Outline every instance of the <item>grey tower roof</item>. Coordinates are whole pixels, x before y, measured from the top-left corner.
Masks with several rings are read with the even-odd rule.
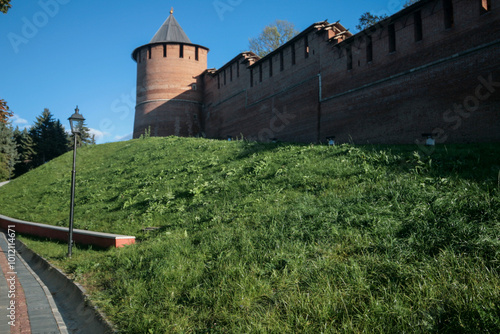
[[[157,32],[154,36],[150,43],[174,42],[183,43],[187,43],[191,44],[191,42],[173,15],[173,8],[170,12],[170,15]]]

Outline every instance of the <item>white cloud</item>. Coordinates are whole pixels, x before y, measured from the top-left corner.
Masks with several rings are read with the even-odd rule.
[[[14,115],[11,119],[13,125],[15,126],[19,126],[20,129],[28,128],[31,126],[27,125],[29,122],[27,120],[20,117],[16,114],[14,114]]]
[[[133,133],[131,133],[121,136],[115,136],[115,140],[118,141],[124,141],[132,139],[133,135]]]
[[[103,139],[105,137],[110,135],[110,133],[104,132],[96,129],[90,128],[89,129],[90,134],[95,136],[95,140],[97,141]]]

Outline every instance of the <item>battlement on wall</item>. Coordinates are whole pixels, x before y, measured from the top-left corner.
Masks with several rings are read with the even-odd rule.
[[[218,70],[205,74],[204,117],[205,131],[210,138],[241,135],[259,140],[268,140],[273,136],[287,140],[316,142],[331,134],[339,134],[341,139],[359,142],[412,142],[423,133],[450,126],[442,115],[456,101],[463,101],[476,87],[479,76],[497,75],[499,64],[497,53],[500,36],[498,0],[422,0],[354,36],[342,29],[324,29],[331,24],[324,22],[314,24],[294,39],[264,58],[238,56]],[[499,140],[496,130],[486,124],[498,117],[498,94],[479,107],[485,109],[477,126],[450,132],[446,139],[460,142],[477,140],[482,141]],[[295,118],[283,127],[273,124],[277,115],[284,112],[292,113]],[[447,94],[434,94],[433,89],[439,89]],[[399,96],[393,92],[406,88]],[[386,135],[391,127],[395,135]],[[373,101],[359,102],[365,98]]]
[[[498,31],[485,31],[485,27],[490,23],[494,26],[495,21],[492,16],[484,16],[485,20],[482,24],[474,19],[494,11],[498,3],[484,0],[421,0],[421,1],[372,26],[354,35],[337,23],[319,22],[308,28],[292,40],[263,58],[248,52],[239,55],[217,70],[212,70],[207,81],[214,80],[222,99],[235,93],[234,88],[244,87],[248,89],[255,87],[264,80],[275,78],[281,79],[280,75],[296,74],[294,66],[319,52],[322,58],[319,72],[326,70],[333,78],[348,73],[352,76],[357,74],[364,75],[363,71],[372,72],[372,69],[379,72],[380,77],[388,76],[386,70],[380,71],[376,67],[390,64],[393,72],[416,67],[479,45],[492,39],[491,34],[500,38]],[[447,12],[437,4],[452,3],[452,10]],[[421,51],[428,46],[437,46],[423,57]],[[391,65],[404,59],[407,66]],[[366,81],[373,80],[373,74],[366,76]],[[232,86],[233,81],[244,83]],[[318,43],[311,42],[316,40],[320,34]],[[351,80],[353,86],[358,83]],[[339,89],[346,89],[343,84]],[[449,22],[454,23],[448,28]],[[442,47],[444,42],[447,47]],[[328,31],[323,27],[329,27]]]
[[[217,70],[213,70],[209,71],[206,81],[209,93],[206,103],[210,105],[212,96],[217,96],[221,100],[227,99],[242,89],[246,89],[256,87],[265,80],[271,79],[275,88],[288,84],[290,75],[294,75],[297,68],[308,65],[306,62],[310,56],[313,57],[319,49],[319,43],[335,39],[341,41],[353,35],[347,29],[337,22],[332,24],[325,21],[315,23],[299,34],[282,46],[262,58],[251,52],[245,52],[240,54]]]
[[[187,44],[172,42],[166,42],[164,43],[160,43],[148,44],[138,48],[132,53],[132,58],[139,64],[151,59],[171,58],[175,58],[205,62],[206,63],[208,52],[208,48],[193,44]]]
[[[346,83],[331,93],[337,93],[412,69],[416,69],[420,67],[475,48],[492,41],[500,39],[500,33],[498,25],[498,1],[489,2],[487,7],[485,0],[421,0],[421,1],[366,29],[341,43],[333,43],[333,57],[323,63],[322,70],[328,78],[334,78],[331,82],[341,80]]]

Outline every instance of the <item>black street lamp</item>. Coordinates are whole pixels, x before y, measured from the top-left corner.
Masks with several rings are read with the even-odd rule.
[[[81,134],[83,130],[83,124],[85,120],[83,116],[79,112],[78,106],[77,106],[73,115],[69,119],[71,130],[74,137],[73,160],[72,178],[71,191],[70,214],[69,236],[68,245],[68,252],[67,256],[70,257],[72,256],[73,232],[74,207],[75,187],[76,165],[77,138],[77,135]]]

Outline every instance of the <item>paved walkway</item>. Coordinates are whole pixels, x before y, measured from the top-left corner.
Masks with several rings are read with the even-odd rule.
[[[11,181],[6,181],[4,182],[0,182],[0,187],[2,187],[4,185],[9,183]]]
[[[0,232],[0,265],[5,279],[0,278],[0,334],[17,333],[38,333],[51,334],[68,333],[66,326],[49,291],[40,279],[37,274],[33,272],[23,259],[15,253],[15,249],[9,243],[7,235]]]

